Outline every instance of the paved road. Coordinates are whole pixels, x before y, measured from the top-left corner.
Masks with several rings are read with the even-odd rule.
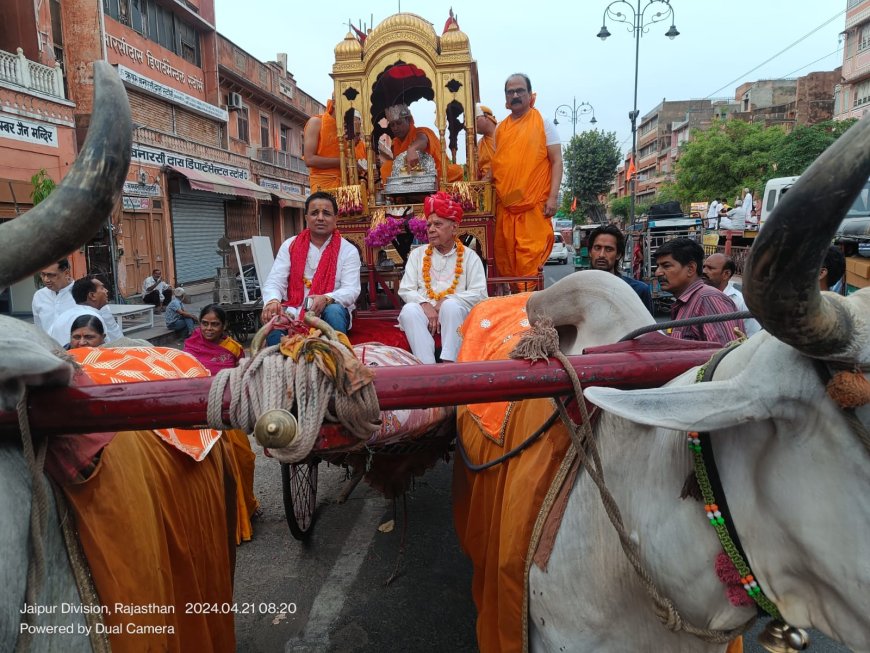
[[[379,652],[384,651],[475,651],[474,621],[475,613],[470,594],[470,562],[460,553],[452,526],[450,510],[451,467],[442,461],[418,480],[407,500],[408,511],[406,549],[398,576],[388,588],[384,583],[396,568],[403,520],[401,504],[394,531],[382,534],[377,527],[393,518],[393,506],[362,483],[346,504],[335,504],[345,479],[342,469],[321,464],[317,520],[310,542],[304,544],[292,539],[284,519],[278,463],[258,455],[255,486],[264,514],[255,524],[254,539],[238,548],[235,602],[270,603],[296,603],[296,613],[237,615],[237,650],[241,653],[283,651]]]

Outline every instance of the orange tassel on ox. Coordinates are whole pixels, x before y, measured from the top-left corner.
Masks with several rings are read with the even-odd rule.
[[[842,408],[857,408],[870,402],[870,383],[861,371],[838,371],[827,384],[826,389],[829,396]]]

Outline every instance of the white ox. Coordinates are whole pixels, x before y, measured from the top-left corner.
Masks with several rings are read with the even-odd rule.
[[[843,214],[870,173],[870,119],[864,119],[817,161],[793,188],[758,238],[744,278],[746,302],[766,329],[723,358],[711,382],[695,383],[695,369],[659,389],[629,391],[589,387],[584,395],[605,410],[595,430],[606,480],[620,508],[624,523],[661,593],[671,599],[686,621],[699,628],[732,629],[750,620],[756,609],[731,606],[714,571],[714,559],[722,549],[699,501],[679,498],[683,481],[692,468],[685,432],[709,430],[725,491],[741,541],[756,578],[789,625],[818,629],[857,652],[870,652],[870,452],[843,411],[828,395],[815,365],[819,361],[861,370],[866,381],[870,361],[870,288],[846,298],[817,291],[818,264]],[[534,651],[626,652],[631,651],[705,652],[725,650],[725,646],[706,643],[688,634],[666,630],[654,614],[652,602],[625,557],[590,476],[581,473],[574,485],[546,572],[532,564],[529,580],[529,643]],[[531,321],[545,314],[557,324],[563,352],[576,355],[586,346],[616,339],[650,319],[626,283],[599,272],[580,272],[529,298],[527,309]],[[870,412],[866,403],[854,413],[866,433]]]

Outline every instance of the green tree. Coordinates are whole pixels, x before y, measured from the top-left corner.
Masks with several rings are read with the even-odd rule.
[[[595,130],[589,130],[573,136],[564,150],[563,155],[564,172],[562,184],[563,188],[562,211],[570,215],[575,222],[604,222],[605,218],[604,208],[598,198],[608,193],[616,173],[616,168],[621,158],[615,133]],[[572,212],[571,207],[575,197],[577,201],[576,210]]]
[[[647,212],[653,204],[658,204],[674,200],[680,201],[677,185],[668,183],[660,186],[654,197],[650,200],[638,201],[635,208],[636,215],[639,216]],[[621,218],[627,223],[630,212],[630,195],[615,198],[610,201],[608,206],[611,216]]]
[[[53,191],[56,186],[55,182],[49,177],[45,169],[41,169],[36,174],[31,177],[31,182],[33,189],[31,196],[32,202],[34,206],[38,204],[42,201]]]
[[[721,121],[716,120],[708,130],[693,132],[692,139],[681,148],[680,157],[677,161],[674,192],[683,204],[693,201],[704,201],[716,197],[723,197],[730,200],[745,187],[752,189],[756,194],[760,193],[766,180],[774,175],[774,153],[786,137],[784,130],[777,126],[767,128],[762,125],[735,120]]]
[[[798,176],[828,147],[855,123],[858,119],[850,119],[841,121],[827,121],[810,125],[799,125],[786,135],[773,153],[773,161],[775,165],[769,177]]]
[[[609,212],[615,217],[621,218],[625,221],[627,221],[630,213],[630,195],[614,198],[609,203]]]

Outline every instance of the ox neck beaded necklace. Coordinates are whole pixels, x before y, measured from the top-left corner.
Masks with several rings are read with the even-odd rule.
[[[688,446],[693,458],[694,470],[704,503],[705,512],[718,537],[724,551],[740,575],[740,582],[749,597],[762,609],[774,618],[781,621],[782,617],[777,607],[765,594],[753,574],[742,546],[727,503],[710,441],[709,433],[688,432]],[[739,342],[718,351],[707,364],[700,368],[695,382],[704,382],[712,380],[714,372],[719,363],[726,355],[741,343]]]

